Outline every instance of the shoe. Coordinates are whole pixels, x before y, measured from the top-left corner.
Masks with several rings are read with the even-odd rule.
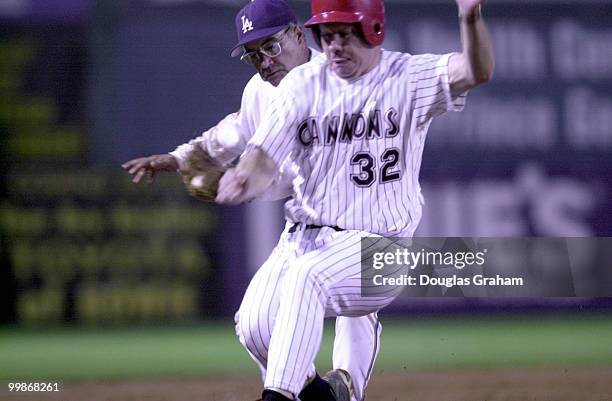
[[[311,379],[309,383],[305,386],[299,394],[297,398],[301,401],[337,401],[333,390],[328,382],[322,379],[319,375],[315,373],[315,377]]]
[[[262,394],[262,401],[290,401],[292,400],[279,393],[275,391],[271,390],[265,389]]]
[[[353,393],[352,388],[352,381],[348,372],[340,369],[336,369],[328,372],[321,378],[328,383],[332,389],[334,393],[335,397],[335,401],[350,401],[352,397]]]

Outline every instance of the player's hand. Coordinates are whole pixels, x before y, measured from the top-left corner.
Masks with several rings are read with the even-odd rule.
[[[154,155],[146,157],[138,158],[126,162],[121,166],[133,176],[132,182],[139,183],[145,176],[149,183],[153,183],[156,177],[160,171],[176,171],[179,167],[176,159],[171,154],[162,154],[158,155]]]
[[[232,168],[227,170],[219,182],[217,196],[215,200],[217,203],[233,205],[242,203],[248,200],[246,197],[247,193],[247,178],[246,174],[239,172],[234,168]]]
[[[484,4],[485,0],[456,0],[457,5],[459,9],[459,14],[464,16],[469,15],[473,12],[476,7],[481,4]]]

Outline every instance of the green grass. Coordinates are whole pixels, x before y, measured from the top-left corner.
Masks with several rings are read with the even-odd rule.
[[[0,379],[52,379],[75,380],[172,376],[255,375],[258,370],[238,343],[230,324],[212,322],[192,327],[90,328],[27,329],[0,328]],[[612,365],[612,316],[595,316],[581,319],[488,318],[468,319],[424,319],[384,322],[382,347],[377,364],[377,371],[422,370],[524,366]],[[329,367],[332,333],[328,327],[317,364],[324,369]]]
[[[233,334],[233,328],[226,324],[212,323],[196,327],[162,328],[71,329],[67,328],[41,331],[21,330],[4,330],[0,336],[0,378],[42,378],[83,379],[140,377],[206,375],[251,372],[249,356],[241,348]]]
[[[378,367],[391,370],[406,369],[435,369],[525,366],[594,365],[612,365],[612,317],[593,317],[585,319],[502,319],[498,318],[459,320],[429,320],[388,324],[389,330],[384,329]]]

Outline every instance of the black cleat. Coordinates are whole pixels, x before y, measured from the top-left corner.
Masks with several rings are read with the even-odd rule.
[[[290,399],[277,392],[270,390],[265,390],[263,391],[262,396],[262,401],[291,401]]]
[[[350,401],[352,394],[352,382],[350,376],[346,371],[340,369],[336,369],[328,372],[324,375],[322,379],[328,383],[333,391],[335,397],[335,401]]]

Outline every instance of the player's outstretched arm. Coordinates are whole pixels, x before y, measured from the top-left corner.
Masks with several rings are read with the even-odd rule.
[[[162,171],[176,171],[179,167],[176,159],[171,154],[159,154],[133,159],[122,164],[122,168],[128,171],[133,177],[132,182],[139,183],[145,176],[149,183],[153,183],[157,175]]]
[[[148,182],[152,183],[161,170],[170,172],[181,170],[186,167],[186,163],[192,154],[200,148],[207,152],[214,159],[223,165],[237,158],[245,148],[247,140],[242,133],[245,129],[241,126],[246,124],[238,118],[240,113],[236,112],[225,117],[219,123],[187,143],[180,145],[172,152],[133,159],[122,164],[123,168],[133,175],[133,183],[139,183],[145,176]]]
[[[219,185],[216,202],[223,204],[239,204],[253,199],[261,195],[273,183],[278,171],[276,164],[264,151],[258,148],[254,148],[243,156],[235,169],[229,169],[220,180]]]
[[[226,116],[215,125],[197,137],[184,144],[178,146],[174,151],[170,152],[176,159],[179,165],[179,169],[183,168],[185,161],[189,158],[192,151],[199,147],[208,153],[208,155],[223,165],[229,164],[234,160],[239,157],[244,150],[247,142],[250,137],[250,130],[247,124],[246,119],[239,111]]]
[[[481,10],[484,0],[456,0],[459,10],[459,14],[462,48],[462,53],[452,56],[449,62],[449,79],[452,93],[456,96],[482,83],[487,82],[492,78],[494,66],[494,58],[489,33],[482,17]]]

